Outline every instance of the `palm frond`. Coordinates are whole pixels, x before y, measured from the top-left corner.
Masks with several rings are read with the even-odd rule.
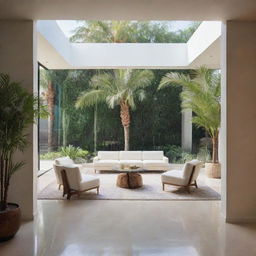
[[[99,90],[95,89],[95,90],[86,91],[81,93],[81,94],[78,98],[75,105],[77,109],[78,108],[81,108],[86,107],[93,106],[99,102],[101,102],[105,100],[107,96],[103,90]]]
[[[196,70],[192,71],[190,75],[186,75],[172,72],[165,75],[162,79],[159,85],[158,89],[161,89],[167,86],[181,86],[183,90],[180,95],[182,102],[182,109],[191,109],[195,115],[192,121],[198,126],[205,128],[208,133],[212,136],[218,131],[220,124],[220,74],[214,70],[210,70],[203,66]]]

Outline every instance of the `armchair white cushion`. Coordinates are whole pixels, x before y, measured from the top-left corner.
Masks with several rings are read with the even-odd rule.
[[[78,167],[74,165],[70,165],[68,166],[63,166],[63,170],[65,170],[66,178],[66,183],[64,179],[63,181],[64,187],[64,193],[63,195],[67,194],[67,198],[70,199],[71,195],[74,194],[78,194],[78,195],[83,192],[93,189],[97,189],[97,193],[98,193],[100,182],[99,178],[89,175],[81,174],[79,167]],[[65,179],[63,176],[61,177]]]
[[[197,187],[196,179],[198,178],[199,174],[202,164],[203,163],[196,159],[186,163],[185,164],[182,170],[176,170],[168,171],[162,174],[161,177],[162,182],[163,186],[163,191],[164,189],[164,185],[167,184],[181,186],[187,187],[191,186],[195,186]]]
[[[70,164],[74,164],[74,163],[72,159],[69,159],[71,158],[67,156],[65,157],[56,158],[54,162],[56,165],[61,165]]]
[[[74,165],[74,163],[72,159],[71,160],[68,156],[66,157],[61,157],[54,160],[53,167],[55,173],[56,179],[56,181],[59,186],[62,185],[63,185],[61,175],[61,170],[62,170],[64,165]]]

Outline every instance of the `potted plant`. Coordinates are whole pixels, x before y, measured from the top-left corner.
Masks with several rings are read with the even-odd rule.
[[[11,82],[8,75],[0,73],[0,153],[0,241],[10,240],[16,233],[20,226],[21,212],[18,204],[8,202],[8,191],[11,178],[14,173],[23,167],[25,163],[22,161],[15,161],[13,157],[14,153],[18,150],[23,151],[28,144],[27,134],[25,132],[26,128],[34,122],[35,118],[38,114],[39,106],[38,98],[29,92],[18,83]],[[42,115],[48,115],[44,106],[42,109]]]
[[[189,75],[185,75],[180,73],[174,73],[174,72],[166,74],[162,79],[159,86],[159,89],[169,85],[176,86],[182,86],[183,90],[181,94],[182,104],[182,109],[192,109],[194,116],[193,114],[192,122],[199,127],[203,127],[207,132],[211,138],[212,144],[212,158],[211,162],[205,164],[206,173],[208,177],[216,178],[220,178],[221,174],[220,165],[218,157],[218,144],[220,121],[220,111],[221,107],[220,102],[220,75],[219,71],[207,69],[206,67],[201,67]]]

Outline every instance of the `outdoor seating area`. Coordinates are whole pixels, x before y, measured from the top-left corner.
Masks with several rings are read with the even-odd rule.
[[[59,199],[104,200],[112,199],[125,200],[216,200],[220,200],[220,184],[212,188],[209,184],[207,186],[204,172],[201,162],[195,159],[183,165],[174,165],[167,163],[166,170],[156,171],[144,169],[142,164],[141,166],[135,166],[133,161],[130,165],[124,165],[112,166],[107,170],[98,170],[95,174],[95,163],[81,164],[76,164],[68,157],[62,157],[56,159],[53,163],[53,169],[39,178],[39,182],[38,199]],[[98,152],[97,161],[102,157],[112,159],[113,155],[117,156],[121,153],[117,152]],[[150,155],[150,151],[146,152],[137,151],[135,152],[130,151],[128,154],[131,158],[142,154],[146,155]],[[151,151],[155,158],[160,156],[163,152]]]

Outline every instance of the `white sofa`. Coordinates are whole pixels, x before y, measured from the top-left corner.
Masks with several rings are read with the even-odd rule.
[[[95,172],[98,171],[104,171],[111,170],[114,168],[119,168],[123,165],[135,165],[142,168],[146,170],[155,171],[165,171],[169,169],[169,163],[168,158],[164,156],[163,151],[99,151],[97,156],[93,160],[93,164]]]

